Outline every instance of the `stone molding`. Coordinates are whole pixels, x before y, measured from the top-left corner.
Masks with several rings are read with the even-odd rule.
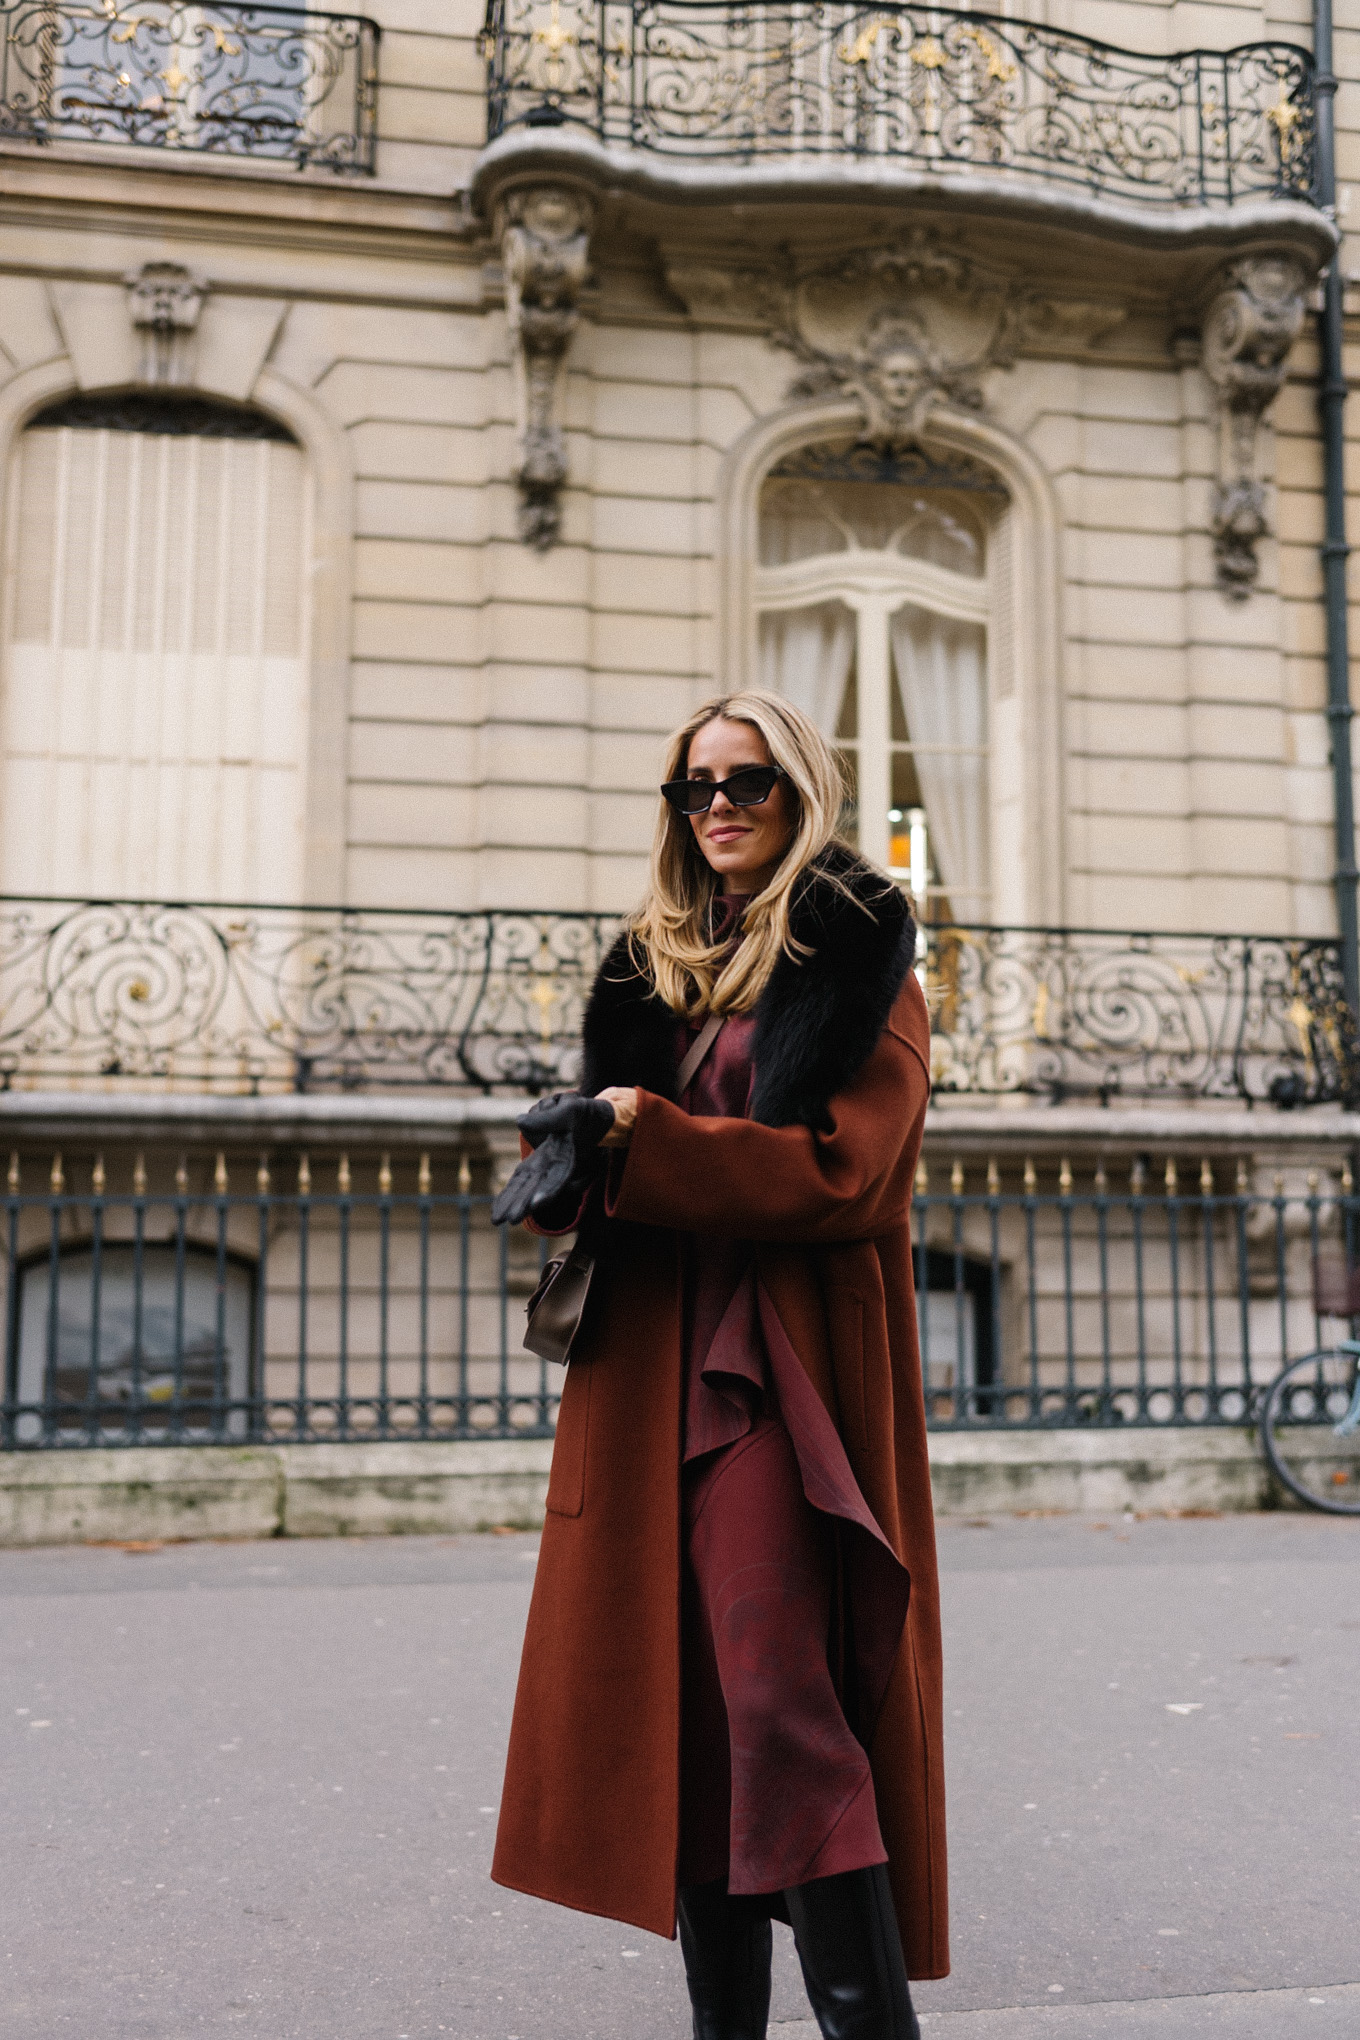
[[[764,266],[729,266],[679,257],[666,264],[666,283],[697,319],[718,318],[753,326],[803,365],[786,393],[792,401],[841,396],[855,401],[860,411],[866,440],[893,447],[915,444],[938,406],[979,414],[987,409],[987,381],[993,371],[1010,368],[1028,341],[1086,348],[1124,321],[1124,306],[1048,295],[989,268],[943,242],[934,231],[920,227],[892,241],[828,257],[801,260],[789,252]]]
[[[1287,250],[1248,255],[1228,266],[1220,275],[1204,309],[1201,328],[1201,367],[1214,392],[1218,426],[1217,473],[1213,497],[1212,526],[1218,584],[1231,600],[1245,600],[1259,577],[1258,543],[1268,532],[1265,489],[1259,473],[1259,426],[1283,384],[1288,355],[1301,330],[1313,272],[1305,261]]]
[[[519,530],[522,541],[543,552],[560,536],[560,492],[568,471],[560,411],[567,352],[579,320],[579,302],[589,269],[589,239],[594,217],[593,200],[575,188],[559,185],[538,185],[511,190],[497,207],[496,232],[501,247],[508,324],[513,352],[517,403],[518,453],[515,477],[520,491]]]
[[[203,304],[210,287],[206,279],[181,265],[168,262],[148,262],[124,275],[130,321],[142,339],[138,380],[147,386],[191,388],[195,379],[194,343]]]
[[[657,235],[657,209],[664,208],[692,234],[696,219],[707,216],[722,239],[730,241],[731,208],[740,208],[744,231],[758,233],[763,208],[796,208],[823,233],[834,230],[837,212],[849,211],[861,231],[867,209],[929,206],[939,212],[1003,225],[1016,221],[1103,244],[1115,241],[1152,259],[1140,265],[1143,274],[1155,277],[1161,258],[1195,253],[1217,262],[1252,242],[1289,243],[1321,267],[1339,243],[1339,229],[1318,208],[1296,200],[1254,199],[1230,206],[1153,206],[1094,196],[1076,184],[1029,185],[978,164],[919,167],[851,157],[745,164],[712,160],[689,162],[611,144],[567,127],[519,128],[506,131],[479,153],[472,175],[468,202],[481,217],[493,214],[501,190],[513,184],[569,179],[610,195],[616,221],[633,208],[642,231]]]

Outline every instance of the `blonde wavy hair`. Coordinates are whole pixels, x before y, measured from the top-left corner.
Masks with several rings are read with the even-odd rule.
[[[663,801],[654,837],[647,894],[629,924],[635,963],[646,969],[664,1003],[679,1015],[743,1013],[754,1007],[781,954],[805,954],[790,933],[790,907],[797,883],[807,867],[836,842],[847,786],[839,759],[811,719],[787,699],[772,692],[754,690],[713,698],[700,708],[671,736],[665,753],[664,779],[686,776],[690,744],[697,731],[717,718],[750,724],[763,738],[773,763],[781,767],[796,798],[795,834],[772,880],[748,905],[744,919],[745,939],[730,957],[711,938],[711,905],[719,882],[705,860],[689,822]]]

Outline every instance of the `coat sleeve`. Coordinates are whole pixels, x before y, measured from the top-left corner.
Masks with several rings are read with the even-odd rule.
[[[818,1133],[804,1126],[773,1128],[743,1118],[691,1117],[678,1107],[645,1091],[640,1092],[638,1116],[623,1167],[610,1186],[609,1215],[633,1222],[747,1239],[816,1244],[866,1238],[902,1221],[912,1191],[905,1159],[926,1105],[929,1085],[919,1053],[890,1026],[853,1083],[831,1101],[832,1130]]]

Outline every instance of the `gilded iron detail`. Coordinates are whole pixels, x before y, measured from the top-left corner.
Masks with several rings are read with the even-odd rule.
[[[486,911],[438,912],[0,899],[0,1086],[162,1091],[167,1083],[220,1094],[392,1091],[535,1094],[577,1082],[583,1004],[619,924],[607,915]],[[929,928],[925,963],[936,1093],[1175,1101],[1233,1099],[1277,1107],[1354,1100],[1357,1086],[1356,1028],[1345,1001],[1337,941],[946,925]]]
[[[1260,195],[1309,199],[1314,191],[1315,116],[1312,63],[1305,49],[1279,41],[1165,57],[1128,52],[1046,24],[917,5],[824,4],[824,0],[767,0],[757,8],[735,0],[490,0],[482,38],[488,61],[489,138],[516,126],[578,125],[611,144],[695,161],[863,160],[945,170],[964,166],[1026,181],[1059,182],[1098,196],[1161,206],[1226,205]]]
[[[94,141],[289,160],[339,171],[373,171],[375,154],[378,26],[369,19],[300,8],[236,4],[231,0],[14,0],[0,9],[0,135],[38,143]]]

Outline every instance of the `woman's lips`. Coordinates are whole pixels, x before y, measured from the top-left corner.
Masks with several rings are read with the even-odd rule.
[[[723,843],[737,840],[751,833],[746,827],[728,827],[710,830],[709,839],[712,843]]]

